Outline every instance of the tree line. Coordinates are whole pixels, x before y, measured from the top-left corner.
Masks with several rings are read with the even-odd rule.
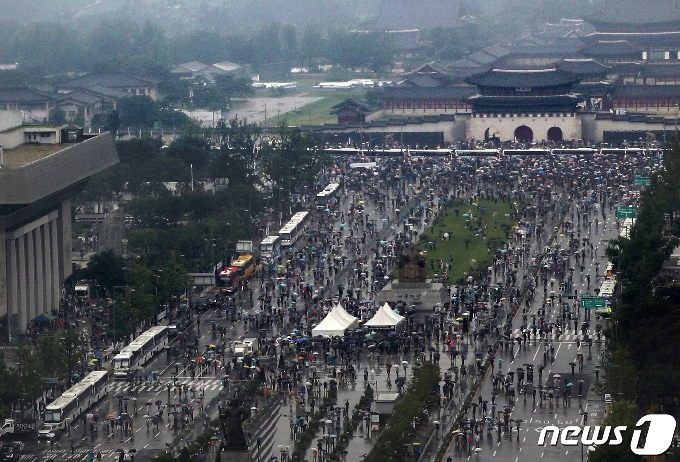
[[[610,242],[606,251],[622,281],[621,296],[612,307],[612,318],[606,330],[608,361],[604,366],[606,379],[596,389],[601,393],[610,393],[616,402],[613,412],[605,420],[605,425],[626,425],[630,431],[625,432],[624,443],[619,446],[601,445],[588,459],[596,462],[611,461],[636,461],[645,459],[632,453],[629,449],[634,426],[640,416],[649,413],[666,413],[678,417],[680,389],[680,363],[677,359],[677,337],[680,330],[680,285],[662,271],[662,266],[680,242],[680,222],[677,217],[680,209],[680,142],[676,137],[670,144],[664,154],[664,169],[651,175],[651,186],[641,193],[636,223],[627,238],[620,237]],[[679,453],[664,460],[680,460]]]

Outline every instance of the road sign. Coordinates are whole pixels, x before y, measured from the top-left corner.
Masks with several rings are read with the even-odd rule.
[[[45,382],[50,384],[54,384],[58,383],[58,379],[56,378],[47,378],[46,377]]]
[[[637,218],[637,207],[633,206],[622,206],[617,208],[617,210],[616,214],[617,218]]]
[[[581,295],[581,299],[584,299],[593,298],[592,294],[588,293],[584,293],[582,294]]]
[[[643,185],[647,186],[651,185],[651,180],[649,177],[645,177],[639,176],[636,175],[634,179],[634,185],[639,186]]]
[[[604,307],[605,305],[605,299],[603,298],[590,298],[586,299],[582,299],[581,302],[581,307],[584,308],[595,308]]]

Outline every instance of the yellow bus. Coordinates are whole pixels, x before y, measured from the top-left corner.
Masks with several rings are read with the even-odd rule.
[[[238,270],[238,274],[241,278],[250,279],[253,274],[254,270],[254,260],[252,255],[240,255],[232,262],[231,266],[236,268]]]

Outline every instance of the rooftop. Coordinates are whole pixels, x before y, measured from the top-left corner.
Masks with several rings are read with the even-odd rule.
[[[646,26],[652,24],[665,24],[675,22],[680,22],[680,13],[674,0],[606,0],[605,4],[601,10],[590,15],[585,16],[584,19],[597,27],[610,25],[627,26]]]
[[[468,77],[465,81],[470,84],[482,87],[515,88],[524,87],[532,87],[534,88],[572,85],[579,82],[578,78],[558,69],[552,68],[547,69],[522,70],[510,69],[493,69],[484,73]]]
[[[21,167],[49,156],[69,146],[48,144],[37,145],[33,144],[22,144],[11,150],[5,149],[3,150],[4,156],[4,167]]]

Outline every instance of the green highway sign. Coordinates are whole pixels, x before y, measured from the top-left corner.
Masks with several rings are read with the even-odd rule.
[[[644,177],[636,175],[634,179],[634,185],[639,186],[643,186],[641,185],[647,186],[651,185],[651,179],[648,177]]]
[[[587,299],[582,299],[581,302],[581,307],[584,308],[596,308],[605,307],[605,299],[603,298],[589,298]]]
[[[616,213],[617,218],[637,218],[637,207],[633,206],[619,206]]]
[[[586,299],[593,298],[592,295],[593,294],[588,293],[585,293],[581,294],[581,299]]]

